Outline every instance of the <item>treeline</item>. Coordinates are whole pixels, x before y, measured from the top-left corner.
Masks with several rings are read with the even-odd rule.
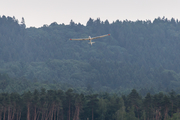
[[[121,21],[117,20],[110,24],[107,20],[102,22],[99,18],[95,20],[90,18],[85,26],[79,23],[78,24],[71,20],[69,25],[59,24],[55,22],[49,25],[45,25],[39,28],[26,28],[24,17],[21,22],[20,22],[13,17],[0,16],[0,73],[7,74],[14,80],[5,79],[1,79],[0,85],[3,86],[0,91],[5,92],[10,92],[14,90],[18,92],[28,88],[30,90],[37,86],[44,85],[48,85],[47,89],[51,89],[52,87],[48,88],[50,84],[58,85],[61,84],[67,84],[84,89],[89,85],[93,87],[93,89],[110,92],[111,91],[128,91],[135,87],[138,90],[145,88],[149,89],[144,94],[154,89],[155,93],[161,91],[168,91],[172,89],[179,91],[180,79],[179,75],[180,71],[180,40],[180,21],[173,19],[169,20],[165,18],[157,18],[152,21],[147,20],[145,21],[138,20],[133,22],[127,20]],[[85,41],[69,41],[69,38],[83,38],[89,36],[97,36],[109,33],[112,35],[95,41],[97,43],[91,46]],[[31,87],[29,86],[31,81],[35,83]],[[24,88],[21,90],[17,88]]]
[[[99,19],[94,20],[90,18],[87,22],[86,26],[76,23],[71,20],[70,25],[58,24],[55,22],[49,25],[45,25],[39,28],[25,28],[25,21],[23,18],[21,24],[14,18],[2,16],[0,19],[0,48],[0,60],[7,62],[21,61],[26,62],[39,62],[46,61],[50,59],[57,59],[64,60],[70,59],[83,61],[87,61],[91,59],[91,58],[100,60],[104,59],[108,61],[110,60],[126,62],[132,64],[136,64],[141,66],[153,68],[162,66],[163,68],[168,69],[174,70],[178,73],[180,71],[178,65],[179,65],[180,47],[180,41],[179,43],[180,35],[180,21],[173,19],[169,20],[166,18],[158,18],[153,21],[144,21],[138,20],[134,22],[126,20],[122,21],[118,20],[110,24],[108,20],[102,21]],[[69,38],[81,38],[91,36],[96,36],[108,33],[112,34],[111,36],[96,40],[96,44],[89,46],[86,41],[69,41]]]
[[[121,95],[104,93],[94,94],[81,94],[74,92],[71,88],[66,91],[60,90],[47,90],[43,88],[39,91],[37,90],[25,92],[21,95],[17,93],[0,93],[0,119],[5,120],[85,120],[89,118],[89,120],[176,120],[180,119],[180,96],[173,91],[172,90],[169,94],[165,94],[161,92],[157,94],[151,95],[149,92],[144,98],[134,89],[127,95]]]

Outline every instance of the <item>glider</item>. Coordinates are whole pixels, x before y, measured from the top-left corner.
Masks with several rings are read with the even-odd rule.
[[[69,40],[88,40],[91,41],[87,44],[91,44],[91,45],[96,42],[90,42],[92,41],[91,40],[100,38],[105,37],[110,35],[111,34],[107,34],[105,35],[94,37],[91,38],[89,35],[89,38],[84,38],[72,39]]]

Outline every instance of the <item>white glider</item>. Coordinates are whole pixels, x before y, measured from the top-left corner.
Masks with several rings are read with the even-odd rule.
[[[91,40],[104,37],[109,36],[111,34],[107,34],[105,35],[94,37],[91,38],[89,35],[89,38],[84,38],[72,39],[69,40],[89,40],[90,42],[88,43],[92,45],[92,44],[96,42],[91,42]]]

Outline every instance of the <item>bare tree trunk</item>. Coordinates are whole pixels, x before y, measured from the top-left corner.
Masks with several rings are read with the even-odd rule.
[[[159,120],[159,116],[158,118],[159,115],[159,111],[157,110],[156,110],[156,120]]]
[[[78,106],[77,111],[77,115],[76,120],[79,120],[80,108],[80,106]]]
[[[16,120],[19,120],[19,117],[18,119],[19,115],[17,111],[16,116]]]
[[[4,107],[4,111],[3,120],[5,120],[6,112],[6,107]]]
[[[2,120],[2,109],[0,107],[0,120]]]
[[[58,105],[57,111],[57,115],[55,116],[57,116],[57,120],[59,119],[59,107]]]
[[[62,119],[60,120],[63,120],[64,116],[63,112],[64,112],[62,108]]]
[[[48,111],[46,111],[45,114],[45,120],[48,120],[50,111],[49,110],[49,114]]]
[[[73,120],[77,120],[76,119],[77,107],[76,107],[74,115]]]
[[[42,107],[41,109],[42,113],[42,117],[41,120],[45,120],[45,119],[47,116],[46,110]],[[43,106],[45,105],[44,103]]]
[[[42,115],[41,120],[44,120],[45,112],[46,111],[42,110]]]
[[[34,112],[34,120],[36,120],[37,116],[37,112],[36,107],[35,105]]]
[[[16,120],[20,120],[21,118],[21,113],[22,112],[18,111],[17,112]]]
[[[67,120],[70,120],[70,99],[69,101],[69,113],[68,111],[69,115],[69,119]]]
[[[53,107],[49,107],[49,111],[46,111],[46,115],[45,120],[49,120],[48,119],[52,120],[53,119],[53,115],[54,105],[51,106]]]
[[[19,120],[21,119],[21,111],[20,113]]]
[[[44,117],[44,113],[42,111],[42,115],[41,120],[43,120]]]
[[[11,116],[11,112],[10,105],[8,105],[8,120],[10,120]]]
[[[93,120],[93,107],[92,109],[92,120]]]
[[[37,112],[37,120],[39,120],[40,114],[41,113]]]
[[[164,120],[166,120],[168,113],[168,108],[166,106],[165,115],[164,119],[165,118]]]
[[[27,103],[27,120],[30,120],[30,103]]]
[[[13,120],[16,112],[16,104],[13,108],[12,113],[11,120]]]
[[[80,107],[80,106],[79,102],[76,106],[75,113],[73,119],[74,120],[79,120]]]
[[[57,107],[55,107],[54,110],[54,118],[53,116],[54,119],[52,120],[57,120]]]
[[[71,108],[70,101],[69,99],[69,106],[68,117],[69,115],[68,120],[70,120],[71,113],[70,106]]]
[[[54,104],[53,102],[51,113],[51,120],[53,120],[54,108]]]

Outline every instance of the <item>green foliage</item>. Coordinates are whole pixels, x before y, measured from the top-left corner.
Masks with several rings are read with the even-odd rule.
[[[26,28],[24,17],[20,23],[14,18],[3,16],[0,19],[0,73],[2,73],[0,79],[0,92],[10,92],[14,91],[22,94],[25,91],[39,89],[43,87],[47,89],[56,89],[60,88],[66,91],[69,87],[74,88],[79,92],[85,92],[87,86],[91,86],[93,91],[99,91],[114,92],[122,94],[128,94],[132,88],[136,88],[144,96],[149,92],[152,94],[162,91],[169,92],[169,90],[173,89],[179,93],[180,77],[179,59],[180,53],[180,22],[173,19],[169,20],[165,18],[157,18],[152,22],[148,20],[144,21],[136,20],[138,21],[120,21],[118,20],[110,24],[107,20],[103,22],[99,18],[95,20],[90,18],[85,26],[80,24],[74,23],[72,19],[69,25],[59,24],[55,22],[39,28]],[[98,40],[93,46],[89,46],[86,41],[69,41],[69,38],[75,38],[92,36],[97,36],[109,33],[112,35]],[[2,78],[5,74],[11,76],[8,78]]]
[[[126,118],[124,119],[129,120],[137,120],[139,119],[135,117],[134,108],[134,107],[130,108],[129,107],[129,111],[126,115]]]
[[[178,92],[180,82],[179,79],[179,75],[175,71],[171,71],[164,69],[158,70],[160,69],[150,69],[148,70],[144,68],[137,66],[129,65],[122,62],[108,61],[92,60],[88,63],[89,62],[82,62],[75,60],[60,60],[54,59],[56,60],[50,60],[46,62],[32,62],[31,64],[27,64],[19,62],[15,62],[13,65],[8,63],[5,63],[1,66],[6,67],[7,75],[2,72],[0,79],[1,91],[11,92],[15,91],[19,93],[23,93],[23,91],[43,88],[50,89],[57,89],[62,88],[60,89],[66,90],[70,87],[80,92],[86,91],[86,89],[90,93],[98,91],[115,92],[121,94],[128,94],[131,88],[136,88],[144,96],[149,92],[153,94],[160,91],[164,91],[169,92],[169,90],[173,89]]]
[[[43,87],[40,91],[35,89],[32,93],[31,91],[25,92],[21,95],[17,93],[0,93],[0,118],[5,120],[9,118],[22,120],[27,119],[35,119],[39,120],[44,119],[55,119],[53,120],[62,119],[85,119],[90,118],[88,119],[105,120],[111,120],[109,119],[116,120],[149,120],[153,119],[162,120],[179,120],[179,107],[173,109],[175,109],[173,112],[172,109],[173,105],[179,104],[180,99],[178,94],[174,94],[173,100],[174,99],[177,101],[172,101],[172,92],[168,94],[159,93],[152,95],[148,93],[145,97],[141,98],[138,92],[134,89],[127,95],[119,96],[115,94],[102,93],[98,94],[85,95],[82,93],[77,93],[70,89],[64,91],[60,89],[58,90],[47,90]]]
[[[172,118],[167,119],[169,120],[179,120],[180,118],[180,114],[178,109],[177,113],[174,113]]]

